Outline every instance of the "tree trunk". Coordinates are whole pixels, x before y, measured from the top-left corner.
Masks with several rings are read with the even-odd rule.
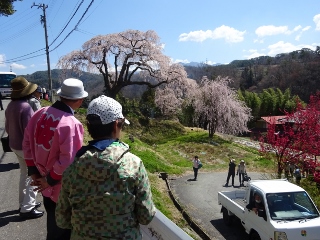
[[[209,138],[213,138],[215,132],[215,128],[213,124],[211,123],[208,124],[209,132]]]
[[[281,163],[281,159],[279,159],[277,160],[277,164],[278,172],[277,170],[278,178],[281,179],[282,171]]]

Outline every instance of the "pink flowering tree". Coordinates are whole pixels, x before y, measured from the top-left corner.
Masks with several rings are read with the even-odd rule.
[[[81,50],[76,50],[60,58],[58,63],[58,67],[64,69],[71,69],[79,73],[82,71],[95,72],[102,74],[104,81],[106,95],[114,98],[119,91],[124,87],[130,85],[144,85],[153,88],[179,80],[186,78],[186,73],[183,67],[179,64],[172,64],[169,57],[162,54],[163,47],[157,34],[151,30],[144,32],[136,30],[128,30],[119,33],[97,36],[84,43]],[[138,73],[140,78],[136,78],[133,82],[133,76]]]
[[[236,134],[247,131],[247,124],[251,117],[251,109],[246,106],[244,102],[239,99],[236,91],[232,89],[228,86],[230,79],[218,77],[216,80],[210,80],[205,76],[201,81],[200,86],[196,89],[194,89],[194,93],[192,99],[195,111],[195,120],[203,127],[208,127],[209,133],[209,137],[213,137],[214,133],[217,132],[229,134]]]
[[[276,127],[276,123],[269,124],[266,136],[260,140],[260,148],[262,153],[275,153],[276,159],[278,177],[281,177],[281,174],[285,166],[285,162],[289,161],[303,169],[307,167],[309,171],[313,173],[316,166],[315,156],[320,156],[320,92],[315,95],[310,97],[310,102],[306,107],[299,103],[297,105],[297,109],[294,111],[286,113],[285,122],[280,132]]]
[[[195,80],[184,78],[159,87],[156,89],[155,98],[155,102],[156,106],[160,109],[162,114],[167,117],[173,117],[177,115],[181,109],[183,103],[189,100],[193,93],[198,87],[198,85]]]

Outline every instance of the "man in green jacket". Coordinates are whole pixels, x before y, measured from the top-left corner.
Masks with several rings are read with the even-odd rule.
[[[129,152],[129,148],[126,144],[119,141],[121,131],[124,125],[130,122],[123,117],[121,105],[113,99],[105,96],[101,96],[91,101],[88,107],[87,114],[87,125],[89,133],[93,139],[88,146],[82,147],[78,152],[72,165],[64,172],[62,182],[62,187],[56,209],[56,219],[58,227],[72,229],[71,239],[77,240],[116,239],[142,239],[139,227],[140,224],[146,225],[151,222],[155,213],[155,207],[153,203],[147,172],[141,159],[133,154]]]

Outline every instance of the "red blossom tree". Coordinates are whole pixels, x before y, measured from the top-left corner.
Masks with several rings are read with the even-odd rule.
[[[286,113],[286,117],[282,121],[286,122],[282,125],[282,129],[278,129],[274,123],[269,124],[266,136],[260,139],[260,151],[263,153],[274,153],[276,157],[277,171],[279,179],[280,178],[286,162],[289,161],[303,169],[305,165],[310,167],[308,168],[315,168],[316,164],[315,163],[316,156],[320,156],[320,92],[315,95],[310,97],[310,103],[305,107],[299,103],[297,104],[297,108],[294,112]]]

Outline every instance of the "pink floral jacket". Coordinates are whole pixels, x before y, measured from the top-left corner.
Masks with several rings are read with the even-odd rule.
[[[59,101],[58,101],[50,107],[43,108],[36,112],[30,120],[25,130],[23,144],[24,157],[28,168],[29,176],[33,173],[40,173],[41,175],[46,177],[50,187],[41,192],[44,196],[49,197],[55,202],[57,202],[61,187],[61,181],[62,175],[65,170],[73,161],[76,153],[82,146],[83,136],[84,130],[82,125],[74,116],[69,106]]]

